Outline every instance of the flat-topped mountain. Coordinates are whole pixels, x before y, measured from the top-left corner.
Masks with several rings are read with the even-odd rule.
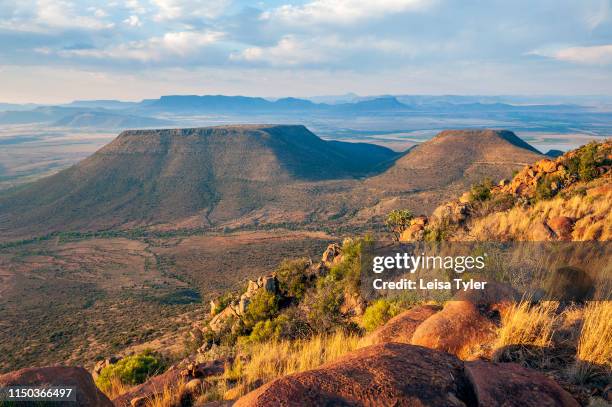
[[[288,191],[287,186],[331,180],[351,180],[386,168],[398,154],[386,148],[374,145],[324,141],[302,126],[223,126],[207,128],[164,130],[139,130],[122,132],[115,140],[75,166],[28,185],[0,199],[0,228],[4,234],[16,229],[39,231],[82,229],[99,229],[129,224],[135,225],[171,222],[195,215],[202,215],[209,223],[211,214],[216,220],[238,218],[271,202],[286,203],[297,197],[307,205],[318,191]]]
[[[338,224],[359,226],[372,221],[379,222],[390,210],[400,207],[426,213],[486,177],[495,180],[510,176],[514,171],[541,158],[541,154],[510,132],[489,130],[462,130],[446,131],[401,155],[378,145],[322,140],[303,126],[275,125],[241,125],[186,129],[125,131],[109,144],[73,167],[0,196],[0,235],[4,240],[65,230],[96,230],[158,225],[164,228],[285,224],[316,226]]]

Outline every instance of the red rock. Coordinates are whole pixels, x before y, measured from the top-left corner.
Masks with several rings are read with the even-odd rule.
[[[557,165],[554,161],[547,159],[543,159],[545,160],[542,160],[537,163],[537,167],[542,171],[546,173],[551,173],[556,171],[557,169]]]
[[[495,311],[501,312],[505,309],[521,299],[521,295],[513,288],[509,285],[493,281],[488,281],[484,290],[476,290],[460,291],[454,296],[454,300],[461,301],[468,301],[476,305],[482,314],[483,311],[487,313]]]
[[[405,311],[391,319],[382,326],[373,332],[370,336],[374,344],[380,343],[393,342],[410,344],[412,339],[413,333],[420,324],[432,315],[439,311],[441,307],[433,305],[426,305],[422,306],[417,306]]]
[[[411,345],[395,343],[387,343],[360,349],[334,362],[321,366],[320,368],[279,378],[245,395],[235,403],[235,407],[304,406],[337,405],[380,406],[461,406],[466,404],[462,401],[466,396],[466,385],[461,361],[449,354]]]
[[[470,301],[450,301],[445,304],[443,310],[431,316],[418,326],[413,335],[411,343],[433,349],[443,350],[456,355],[463,355],[472,348],[491,341],[495,334],[495,325],[492,321],[480,314],[478,308]]]
[[[571,240],[571,236],[573,231],[575,220],[571,218],[563,216],[558,216],[552,218],[548,220],[547,224],[550,228],[560,240]]]
[[[71,386],[76,388],[76,403],[69,402],[70,406],[87,407],[95,406],[98,407],[114,407],[111,402],[95,385],[91,375],[88,371],[81,367],[75,367],[53,366],[54,367],[26,368],[0,375],[0,387],[17,386]]]
[[[479,407],[495,407],[499,406],[510,407],[578,407],[579,403],[556,383],[541,373],[528,369],[513,363],[492,363],[480,361],[465,362],[465,369],[467,377],[472,386]]]
[[[129,407],[131,400],[142,397],[149,398],[164,391],[164,388],[176,386],[181,380],[189,381],[190,378],[202,378],[223,373],[225,361],[220,359],[214,361],[198,364],[185,370],[189,373],[187,377],[181,375],[181,369],[171,369],[159,375],[153,377],[147,381],[133,388],[129,391],[118,397],[113,400],[113,404],[117,407]]]

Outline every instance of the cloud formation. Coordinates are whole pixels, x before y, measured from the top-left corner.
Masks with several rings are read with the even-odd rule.
[[[177,69],[185,79],[191,73],[214,70],[232,77],[232,82],[218,79],[216,83],[241,83],[244,89],[261,89],[260,94],[297,94],[287,87],[290,75],[302,82],[326,81],[330,92],[346,91],[388,93],[427,91],[431,93],[492,93],[536,89],[545,93],[580,92],[612,92],[610,73],[612,62],[612,16],[609,0],[534,0],[468,2],[456,0],[260,0],[256,3],[243,0],[134,0],[101,2],[93,0],[0,0],[0,85],[10,90],[15,81],[6,79],[7,66],[18,67],[24,76],[35,71],[38,76],[54,68],[83,72],[84,81],[92,71],[107,78],[123,78],[127,72],[156,77],[164,70]],[[260,78],[251,76],[254,71],[266,73],[266,86]],[[201,82],[214,89],[207,75]],[[346,83],[333,78],[354,78]]]

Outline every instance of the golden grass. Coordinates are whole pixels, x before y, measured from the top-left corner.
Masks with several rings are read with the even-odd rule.
[[[225,376],[227,380],[236,381],[236,386],[225,394],[225,399],[233,399],[247,393],[255,387],[279,377],[316,368],[324,364],[335,360],[347,353],[370,344],[368,340],[358,336],[338,332],[334,334],[315,336],[309,339],[288,341],[275,341],[252,346],[246,350],[247,355],[244,359],[238,358],[227,372]]]
[[[542,237],[532,234],[539,229],[536,226],[549,219],[558,216],[564,216],[577,219],[572,236],[572,240],[582,241],[591,240],[606,241],[612,239],[612,192],[594,196],[574,196],[568,199],[557,197],[551,200],[541,201],[530,207],[523,207],[517,206],[505,212],[497,212],[475,220],[471,226],[469,235],[478,240],[492,239],[499,240],[538,240]]]
[[[593,376],[603,372],[608,374],[612,373],[612,303],[609,301],[595,301],[589,303],[584,310],[584,317],[582,327],[580,334],[576,356],[576,365],[573,374],[575,379],[579,381],[584,381]]]
[[[527,348],[538,349],[550,347],[558,318],[556,313],[559,303],[555,301],[547,301],[533,305],[526,301],[522,301],[509,308],[502,314],[501,325],[498,332],[498,336],[494,344],[494,349],[499,357],[506,347],[518,345]]]
[[[182,400],[186,392],[186,383],[182,380],[176,384],[172,386],[168,386],[164,387],[163,391],[150,397],[146,399],[145,403],[145,407],[178,407],[182,405]]]
[[[101,389],[106,395],[111,400],[125,393],[130,390],[131,386],[123,383],[117,376],[110,378],[110,387],[103,389]]]

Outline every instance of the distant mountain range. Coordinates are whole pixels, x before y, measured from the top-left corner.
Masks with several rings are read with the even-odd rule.
[[[485,177],[506,177],[519,168],[540,158],[541,154],[509,131],[446,131],[402,155],[376,145],[322,140],[303,126],[244,125],[188,129],[127,131],[120,134],[115,140],[75,166],[0,196],[0,236],[19,236],[65,230],[96,230],[156,225],[214,227],[262,224],[364,224],[375,220],[397,207],[408,207],[418,212],[429,210],[442,201]]]
[[[553,104],[513,104],[503,103],[494,98],[458,96],[384,96],[372,98],[360,98],[355,96],[332,103],[315,102],[306,99],[292,98],[284,98],[273,100],[257,97],[210,95],[171,95],[153,99],[147,99],[140,102],[125,102],[114,100],[83,100],[64,105],[52,106],[20,105],[0,105],[0,124],[46,123],[53,126],[90,127],[120,129],[140,127],[171,127],[175,122],[172,116],[224,115],[246,117],[261,115],[292,120],[297,116],[351,117],[356,115],[373,116],[424,114],[451,114],[460,116],[465,113],[480,113],[488,115],[509,114],[532,114],[590,112],[591,108],[574,104],[561,103]]]

